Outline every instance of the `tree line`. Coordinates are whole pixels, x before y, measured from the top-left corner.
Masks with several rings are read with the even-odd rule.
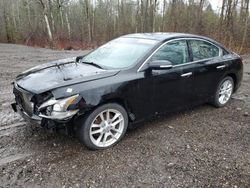
[[[229,48],[240,53],[247,53],[250,48],[250,41],[249,4],[249,0],[221,0],[221,5],[219,10],[213,10],[209,0],[0,0],[0,42],[20,43],[45,47],[66,48],[87,48],[94,47],[123,34],[139,32],[184,32],[203,35],[211,37],[219,41]]]

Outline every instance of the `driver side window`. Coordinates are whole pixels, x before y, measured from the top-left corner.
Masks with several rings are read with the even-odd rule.
[[[171,62],[172,62],[173,65],[177,65],[185,63],[189,62],[188,61],[188,49],[187,44],[185,40],[179,40],[177,41],[173,41],[166,44],[159,49],[151,58],[153,60],[167,60]]]

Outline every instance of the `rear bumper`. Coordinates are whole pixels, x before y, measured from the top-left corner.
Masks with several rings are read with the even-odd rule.
[[[237,80],[235,85],[234,88],[234,92],[236,92],[239,88],[241,85],[243,77],[243,65],[241,65],[241,67],[239,71],[236,75],[237,78],[235,79]]]
[[[31,116],[24,111],[17,103],[12,103],[11,106],[14,112],[18,112],[23,118],[24,119],[28,122],[32,124],[41,125],[42,118],[38,116],[34,115]]]

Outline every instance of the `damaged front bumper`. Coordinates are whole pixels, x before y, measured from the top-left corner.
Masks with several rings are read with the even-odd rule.
[[[63,134],[70,135],[74,135],[74,128],[71,123],[70,123],[72,119],[76,112],[70,116],[69,115],[65,117],[65,116],[62,115],[62,117],[59,121],[59,119],[54,119],[48,116],[41,115],[41,117],[38,116],[34,114],[30,115],[26,112],[16,103],[12,103],[11,106],[13,110],[13,111],[18,113],[22,116],[24,120],[33,126],[35,125],[36,126],[45,128],[47,131],[52,132],[59,132]]]
[[[61,123],[65,123],[71,120],[72,118],[79,110],[70,111],[64,112],[52,112],[57,114],[52,114],[51,116],[47,116],[42,114],[36,115],[34,114],[30,115],[26,112],[16,103],[12,103],[11,106],[14,112],[16,112],[20,114],[24,119],[30,123],[38,125],[42,125],[42,119],[57,121]]]
[[[52,112],[57,114],[52,114],[51,116],[47,116],[42,114],[38,114],[40,115],[38,116],[34,114],[30,115],[23,110],[17,103],[12,103],[11,106],[13,110],[13,111],[18,113],[27,121],[31,123],[38,124],[42,125],[41,124],[41,122],[43,118],[45,119],[52,120],[60,122],[68,122],[79,110],[68,111],[66,112]]]
[[[18,113],[28,122],[32,124],[41,125],[42,118],[38,116],[33,114],[31,115],[30,115],[23,110],[17,103],[12,103],[11,106],[13,110],[13,111]]]
[[[79,111],[79,107],[82,106],[84,101],[82,99],[78,94],[68,97],[61,99],[56,99],[49,94],[43,95],[42,100],[46,100],[41,104],[37,105],[37,101],[39,101],[39,96],[32,93],[19,87],[15,82],[14,84],[13,92],[15,96],[15,102],[11,104],[13,110],[18,113],[29,123],[33,125],[35,124],[48,129],[60,130],[66,127],[73,127],[72,124],[75,116],[76,118]],[[50,98],[47,101],[46,98]]]
[[[66,121],[72,118],[79,110],[74,110],[74,111],[58,112],[52,112],[51,115],[48,116],[48,115],[39,114],[40,117],[48,119],[62,121]]]

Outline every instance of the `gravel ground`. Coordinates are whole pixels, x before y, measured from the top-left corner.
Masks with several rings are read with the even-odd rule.
[[[189,110],[171,114],[151,120],[129,130],[122,141],[113,148],[103,151],[90,151],[80,144],[77,139],[57,134],[45,132],[42,128],[35,128],[25,123],[20,116],[12,112],[10,104],[13,100],[10,83],[18,73],[36,65],[61,58],[72,57],[85,52],[79,51],[57,51],[48,49],[34,48],[18,45],[0,44],[0,187],[236,187],[250,187],[250,56],[245,56],[244,77],[241,87],[227,106],[223,108],[217,109],[207,105],[200,106]]]

